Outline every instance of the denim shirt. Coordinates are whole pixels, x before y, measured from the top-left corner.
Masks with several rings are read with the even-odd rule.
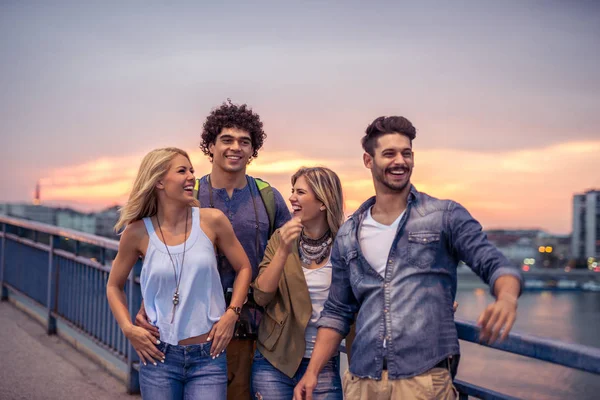
[[[463,260],[491,288],[501,275],[511,275],[519,279],[523,288],[522,274],[487,239],[480,224],[461,205],[449,200],[440,200],[419,192],[413,186],[408,197],[407,210],[401,220],[389,254],[384,278],[369,265],[362,253],[358,237],[361,224],[370,207],[376,202],[374,197],[366,201],[343,225],[337,235],[331,254],[333,273],[329,296],[317,325],[333,329],[345,337],[356,317],[356,336],[352,345],[352,355],[349,368],[352,373],[362,378],[381,379],[384,359],[386,357],[389,379],[412,377],[425,372],[450,355],[459,354],[459,344],[454,320],[453,307],[457,284],[457,263]]]

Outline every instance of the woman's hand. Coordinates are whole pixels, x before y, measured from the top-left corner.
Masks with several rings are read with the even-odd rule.
[[[280,248],[284,249],[288,254],[292,251],[292,246],[302,231],[303,227],[301,223],[301,219],[298,217],[294,217],[280,228],[280,234],[282,243]]]
[[[235,324],[238,319],[238,315],[231,309],[227,309],[219,321],[214,324],[208,336],[208,341],[212,341],[212,344],[210,354],[213,359],[221,355],[224,351],[232,338],[235,328]]]
[[[165,356],[156,346],[156,344],[160,344],[160,340],[156,338],[146,329],[133,325],[124,333],[131,343],[139,357],[141,362],[145,365],[149,362],[157,365],[157,361],[164,362]]]

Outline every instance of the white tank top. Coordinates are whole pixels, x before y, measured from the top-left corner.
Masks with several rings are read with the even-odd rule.
[[[317,335],[317,322],[324,307],[324,304],[328,297],[332,276],[332,264],[330,258],[324,265],[316,269],[309,269],[302,267],[307,285],[312,306],[312,314],[305,331],[305,340],[306,344],[304,358],[311,358]]]
[[[176,288],[176,281],[173,267],[165,246],[157,234],[149,217],[143,220],[149,236],[149,241],[140,277],[141,290],[145,308],[149,321],[160,329],[160,340],[176,346],[180,340],[208,333],[225,311],[226,306],[218,271],[216,257],[213,244],[200,227],[200,208],[192,208],[192,221],[191,232],[185,244],[186,249],[183,267],[182,264],[184,244],[168,247],[177,271],[177,278],[181,274],[179,290],[179,300],[172,323],[173,298]]]

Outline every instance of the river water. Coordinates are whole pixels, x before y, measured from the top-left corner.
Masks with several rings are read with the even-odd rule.
[[[483,347],[477,344],[460,341],[462,355],[457,379],[472,383],[520,398],[529,399],[600,399],[600,376]],[[552,291],[524,292],[519,301],[518,317],[512,332],[526,333],[548,338],[600,348],[600,292]],[[459,289],[456,296],[460,306],[455,316],[459,319],[475,321],[493,299],[486,289]]]

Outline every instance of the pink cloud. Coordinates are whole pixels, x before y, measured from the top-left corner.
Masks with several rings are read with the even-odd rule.
[[[437,197],[453,199],[463,204],[486,228],[499,227],[539,227],[557,232],[569,232],[571,224],[571,201],[573,193],[592,187],[600,187],[600,174],[592,172],[600,170],[600,141],[571,142],[534,149],[499,152],[477,152],[445,149],[431,150],[416,150],[413,182],[418,189]],[[90,208],[125,202],[143,154],[124,157],[107,157],[86,163],[53,170],[42,180],[43,200],[55,203],[73,203]],[[337,172],[344,186],[346,211],[351,214],[366,198],[374,194],[370,172],[363,167],[361,158],[316,159],[307,154],[289,152],[264,152],[249,165],[248,173],[266,179],[287,198],[290,191],[290,176],[301,166],[326,165]],[[200,150],[195,150],[189,154],[199,177],[210,170],[210,164]]]

